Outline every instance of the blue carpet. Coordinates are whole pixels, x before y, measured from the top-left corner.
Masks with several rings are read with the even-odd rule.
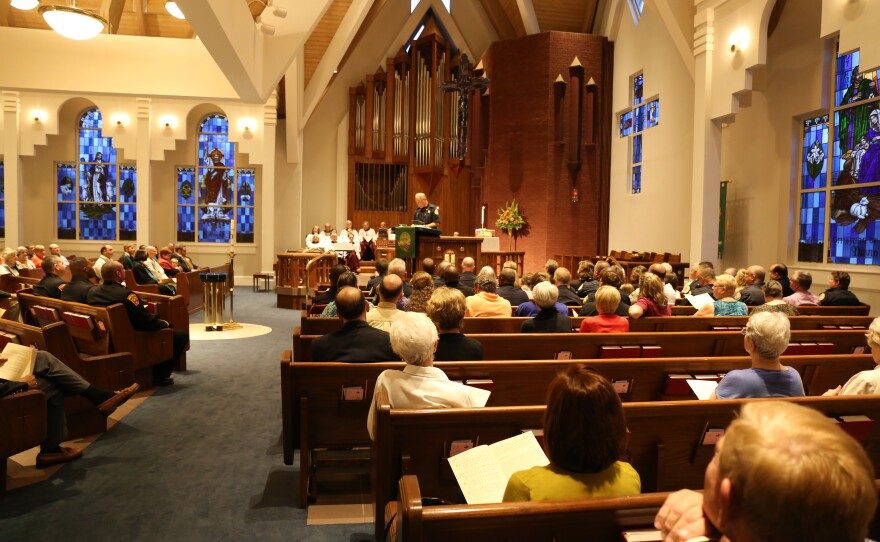
[[[249,339],[192,342],[188,357],[188,372],[175,375],[176,385],[160,390],[86,450],[83,458],[68,465],[46,482],[11,491],[0,505],[0,537],[3,541],[46,540],[88,541],[119,540],[150,541],[158,540],[185,541],[245,540],[372,541],[372,524],[317,526],[306,526],[306,510],[297,507],[298,467],[283,465],[280,441],[280,351],[292,348],[292,330],[299,320],[299,312],[275,308],[275,295],[240,287],[236,289],[235,321],[272,326],[272,334]],[[191,316],[191,322],[202,322],[202,313]]]

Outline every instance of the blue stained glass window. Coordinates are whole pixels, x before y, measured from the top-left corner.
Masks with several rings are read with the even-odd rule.
[[[57,235],[61,239],[106,240],[135,239],[131,230],[136,224],[136,205],[127,205],[124,210],[118,207],[121,202],[136,203],[137,176],[135,166],[118,164],[118,153],[114,146],[112,137],[105,137],[102,133],[103,124],[101,112],[95,107],[82,112],[76,129],[77,135],[76,162],[56,163],[56,194],[58,202],[58,218]]]
[[[231,231],[230,220],[226,220],[215,218],[205,218],[204,215],[199,219],[198,234],[198,238],[200,242],[219,242],[226,243],[230,241]],[[219,208],[215,210],[227,216],[231,216],[232,208]]]
[[[241,243],[254,243],[254,225],[255,215],[253,207],[242,207],[238,209],[238,218],[236,236],[236,242]]]
[[[647,109],[646,128],[650,128],[659,124],[660,106],[659,99],[655,99],[648,103]]]
[[[130,204],[124,204],[119,206],[119,226],[120,232],[119,239],[125,241],[130,240],[132,241],[137,239],[137,226],[136,205]]]
[[[633,127],[634,133],[642,132],[645,128],[645,117],[646,107],[643,105],[634,109],[633,114]]]
[[[4,162],[0,160],[0,199],[5,199],[5,169]]]
[[[178,206],[178,218],[177,222],[178,240],[188,242],[195,242],[195,206]]]
[[[637,194],[641,192],[641,173],[642,167],[639,165],[632,168],[632,193]]]
[[[825,210],[826,194],[824,191],[801,194],[800,229],[798,255],[798,261],[821,262],[823,258],[824,242]]]
[[[880,186],[873,186],[831,191],[831,199],[829,245],[829,262],[834,263],[880,265],[880,243],[877,238],[880,233],[877,217],[880,212]]]
[[[642,163],[642,135],[640,134],[633,137],[633,156],[632,160],[634,164]]]
[[[825,178],[828,173],[828,114],[823,116],[810,118],[804,121],[803,159],[801,166],[801,188],[805,190],[825,187]]]
[[[620,115],[620,137],[625,137],[633,133],[633,117],[632,111],[628,111]]]
[[[196,191],[195,168],[191,168],[177,167],[178,179],[177,183],[178,189],[178,204],[194,204]]]
[[[254,178],[255,170],[251,169],[239,169],[237,172],[238,183],[237,190],[237,204],[240,206],[254,206],[255,192]]]
[[[633,103],[636,105],[642,103],[644,100],[643,96],[644,84],[644,79],[643,74],[637,74],[633,79]]]

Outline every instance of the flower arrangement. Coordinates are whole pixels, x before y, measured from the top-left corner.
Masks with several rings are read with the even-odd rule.
[[[495,223],[495,227],[505,232],[514,239],[516,232],[526,227],[526,222],[525,217],[515,199],[509,203],[505,202],[505,206],[498,210],[498,217]]]

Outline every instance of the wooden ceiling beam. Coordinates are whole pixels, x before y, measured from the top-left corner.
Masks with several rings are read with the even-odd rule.
[[[516,0],[517,7],[527,35],[537,34],[541,32],[540,26],[538,22],[532,0]]]
[[[487,15],[493,27],[501,40],[512,39],[517,37],[516,30],[509,20],[503,7],[499,4],[498,0],[480,0],[480,4]]]
[[[118,33],[121,20],[125,5],[125,0],[103,0],[100,10],[101,15],[105,17],[110,24],[110,29],[109,33],[114,34]]]
[[[132,0],[132,7],[134,12],[137,29],[137,35],[143,36],[147,36],[145,20],[145,16],[144,16],[147,6],[148,0]]]
[[[584,13],[584,20],[581,31],[587,34],[591,33],[599,10],[600,0],[592,0],[592,5],[585,6]]]
[[[10,7],[10,2],[0,1],[0,26],[8,26],[8,18]]]

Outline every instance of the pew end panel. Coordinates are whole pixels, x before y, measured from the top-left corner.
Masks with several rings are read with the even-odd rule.
[[[25,392],[0,398],[0,475],[2,475],[2,484],[0,484],[0,500],[4,500],[6,489],[7,462],[9,457],[38,445],[46,438],[46,421],[47,409],[45,393],[37,390],[30,390]]]

